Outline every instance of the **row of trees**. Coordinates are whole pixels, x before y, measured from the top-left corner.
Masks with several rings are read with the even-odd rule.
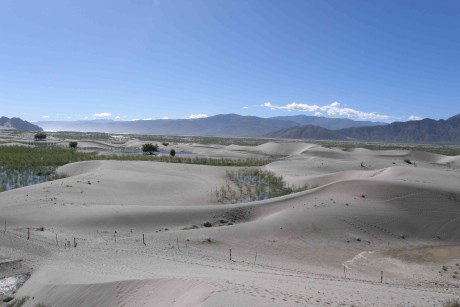
[[[35,141],[42,141],[46,140],[47,136],[45,133],[36,133],[34,136]],[[78,145],[78,142],[74,141],[70,141],[72,142],[69,142],[69,148],[71,148],[76,149]]]
[[[151,155],[155,155],[157,151],[158,153],[159,151],[159,147],[157,144],[147,143],[142,145],[142,149],[144,153],[147,153]],[[39,141],[46,140],[47,136],[45,133],[38,133],[34,135],[34,140]],[[69,143],[69,147],[74,149],[78,147],[78,142],[72,141],[70,142]],[[176,153],[174,149],[170,149],[170,155],[174,157]],[[170,144],[168,143],[163,143],[164,146],[168,146]]]

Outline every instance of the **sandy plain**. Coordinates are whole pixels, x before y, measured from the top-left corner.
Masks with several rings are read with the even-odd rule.
[[[182,144],[169,145],[199,157],[231,158],[270,157],[276,160],[262,168],[283,176],[288,183],[299,186],[306,184],[315,188],[281,197],[247,203],[219,204],[213,194],[215,189],[227,184],[226,171],[239,168],[138,161],[91,161],[68,164],[57,170],[69,176],[62,179],[0,193],[0,220],[6,222],[6,229],[0,232],[0,277],[5,289],[9,278],[25,278],[25,282],[14,295],[16,301],[27,296],[24,306],[193,306],[441,306],[446,300],[460,297],[460,156],[454,157],[408,150],[373,151],[364,149],[341,150],[303,142],[270,142],[257,146]],[[109,141],[79,140],[79,149],[104,150],[114,145]],[[122,146],[135,147],[143,143],[138,140],[129,140]],[[203,227],[208,221],[213,227]]]

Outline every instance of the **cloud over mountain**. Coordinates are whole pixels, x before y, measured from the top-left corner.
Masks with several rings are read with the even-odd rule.
[[[339,102],[334,102],[328,105],[321,106],[317,105],[313,105],[298,103],[294,102],[283,106],[279,106],[275,105],[270,102],[266,102],[258,106],[269,108],[272,110],[276,110],[297,111],[314,113],[316,116],[320,116],[326,114],[329,116],[335,116],[348,118],[352,119],[363,120],[380,120],[387,121],[393,119],[394,117],[389,115],[379,114],[375,112],[365,112],[357,110],[347,107],[342,107]]]
[[[108,117],[112,116],[112,114],[107,112],[101,112],[103,113],[99,113],[93,114],[93,117]]]

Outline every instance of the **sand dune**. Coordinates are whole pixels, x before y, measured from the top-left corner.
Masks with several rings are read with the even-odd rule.
[[[70,142],[74,141],[78,141],[78,145],[77,146],[82,149],[105,149],[113,147],[112,143],[99,141],[81,140],[66,140],[64,141],[59,141],[54,143],[55,145],[60,146],[68,147]]]
[[[309,149],[317,146],[313,144],[300,143],[302,142],[296,143],[279,143],[271,142],[267,143],[254,147],[258,150],[264,153],[274,155],[297,155]]]
[[[73,163],[58,169],[70,177],[55,181],[1,193],[0,198],[1,218],[7,221],[7,231],[0,234],[1,257],[21,260],[25,268],[33,268],[31,277],[15,296],[32,296],[25,306],[34,306],[38,303],[56,306],[92,305],[97,306],[217,306],[249,305],[254,306],[332,305],[379,306],[431,306],[460,295],[458,276],[460,259],[460,185],[459,158],[416,152],[327,149],[315,144],[293,143],[269,143],[251,148],[239,146],[194,147],[204,155],[249,156],[258,154],[280,156],[279,160],[263,167],[283,176],[291,184],[308,184],[313,189],[277,198],[248,203],[222,205],[212,196],[215,189],[226,184],[225,167],[143,162],[97,161]],[[32,228],[31,239],[27,240],[27,228]],[[415,160],[416,165],[405,163],[404,159]],[[384,283],[379,282],[383,270]],[[207,221],[213,227],[204,227]],[[69,240],[71,247],[64,246]]]

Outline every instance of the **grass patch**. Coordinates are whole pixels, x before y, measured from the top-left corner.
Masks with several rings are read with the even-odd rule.
[[[272,162],[272,159],[226,159],[222,158],[218,159],[211,158],[159,156],[141,155],[98,155],[94,152],[84,152],[54,145],[50,143],[31,143],[31,147],[23,146],[0,146],[0,192],[44,182],[64,178],[68,175],[54,172],[58,167],[73,162],[96,160],[140,161],[192,164],[218,166],[262,166]]]
[[[273,172],[263,170],[246,168],[235,171],[227,171],[226,176],[231,182],[232,184],[228,183],[215,191],[215,197],[219,203],[240,203],[268,199],[310,189],[307,185],[300,187],[290,186],[284,181],[282,176],[276,176]]]
[[[52,133],[48,132],[47,134],[56,138],[63,139],[80,139],[104,141],[110,140],[113,144],[114,136],[119,136],[123,138],[119,140],[121,145],[128,140],[134,138],[144,142],[155,142],[168,144],[177,143],[197,143],[207,145],[222,145],[226,146],[231,144],[246,146],[255,146],[260,145],[269,141],[269,139],[242,137],[226,137],[204,136],[182,136],[170,135],[172,136],[162,135],[136,134],[118,134],[114,133],[80,132],[54,132]]]
[[[0,191],[5,191],[17,188],[31,185],[55,179],[56,175],[54,173],[56,168],[62,165],[73,162],[87,160],[96,156],[95,154],[81,153],[67,148],[63,148],[47,143],[32,143],[31,147],[21,146],[0,146]]]
[[[17,298],[13,300],[6,305],[8,307],[20,307],[24,305],[29,299],[28,295],[23,297]]]
[[[445,301],[442,304],[443,307],[460,307],[460,301],[457,299],[449,299]]]

